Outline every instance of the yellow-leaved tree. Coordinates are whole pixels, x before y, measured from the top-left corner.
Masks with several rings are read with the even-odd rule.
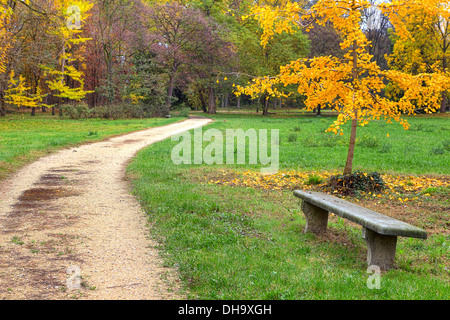
[[[10,32],[7,27],[8,27],[9,22],[11,14],[11,9],[9,8],[7,0],[0,0],[0,73],[6,73],[6,63],[7,51],[10,47],[10,39],[11,37]]]
[[[94,6],[91,2],[83,0],[58,0],[53,3],[58,14],[55,23],[53,31],[60,41],[59,68],[55,68],[47,66],[42,66],[49,78],[46,82],[49,89],[54,92],[54,96],[78,101],[84,98],[89,91],[84,91],[84,85],[83,72],[76,68],[74,62],[81,59],[75,56],[72,52],[73,47],[77,45],[79,46],[90,39],[81,36],[83,23],[88,17],[88,11]],[[71,86],[68,84],[70,79]]]
[[[8,0],[0,0],[0,115],[3,116],[6,114],[4,96],[4,92],[6,88],[7,74],[7,57],[8,51],[11,47],[11,42],[12,38],[9,26],[10,19],[12,11],[8,4]]]
[[[306,59],[299,59],[281,67],[278,75],[273,77],[261,77],[253,79],[247,86],[237,86],[237,94],[247,94],[255,97],[263,92],[270,96],[287,96],[291,93],[282,92],[280,88],[295,85],[297,92],[305,96],[305,108],[308,112],[321,105],[327,105],[338,113],[337,120],[326,130],[343,135],[342,126],[347,122],[351,122],[350,140],[344,174],[350,174],[352,170],[357,130],[358,125],[365,126],[369,121],[384,119],[389,123],[395,120],[406,129],[410,127],[402,115],[412,115],[417,107],[424,106],[431,110],[435,109],[440,103],[440,93],[448,88],[449,82],[445,74],[441,72],[411,75],[397,70],[383,71],[373,60],[367,49],[370,44],[363,29],[362,11],[373,5],[367,0],[320,0],[308,10],[304,9],[301,3],[288,0],[282,6],[276,7],[254,5],[249,16],[258,20],[263,30],[260,44],[265,45],[274,34],[284,32],[292,32],[294,23],[307,29],[311,27],[313,22],[319,25],[331,25],[339,34],[342,39],[340,45],[345,54],[342,59],[331,56],[323,56]],[[405,93],[397,102],[384,97],[385,82],[392,82]]]
[[[14,69],[10,73],[10,77],[8,83],[8,88],[5,92],[5,102],[9,104],[14,105],[17,107],[29,107],[33,108],[37,107],[42,101],[45,96],[41,94],[41,90],[38,86],[36,94],[31,93],[31,86],[27,85],[25,78],[21,74],[16,80]]]
[[[389,16],[395,32],[393,51],[389,58],[389,64],[391,68],[404,71],[411,74],[416,74],[421,72],[436,73],[443,75],[447,75],[447,66],[450,55],[450,1],[436,0],[413,0],[404,1],[394,0],[380,5],[381,9]],[[447,105],[447,90],[442,92],[441,104],[439,109],[441,113],[444,113]]]

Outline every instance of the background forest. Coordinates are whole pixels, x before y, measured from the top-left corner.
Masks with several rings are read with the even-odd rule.
[[[262,28],[255,19],[245,19],[254,4],[247,0],[198,0],[165,2],[142,0],[101,0],[97,1],[79,0],[35,0],[31,1],[1,0],[0,5],[4,8],[0,25],[0,85],[1,115],[18,107],[26,107],[34,114],[36,110],[66,113],[73,117],[134,117],[167,115],[171,109],[187,107],[214,114],[217,107],[242,107],[250,105],[266,114],[269,108],[291,107],[300,108],[304,97],[294,94],[287,99],[276,98],[264,99],[264,94],[257,99],[244,95],[238,97],[233,94],[234,86],[246,84],[250,77],[277,75],[279,67],[300,58],[324,56],[343,57],[344,53],[340,46],[340,36],[332,26],[313,24],[310,29],[298,28],[295,32],[275,34],[265,46],[261,45]],[[371,44],[367,49],[372,58],[382,70],[391,68],[413,73],[431,70],[436,61],[432,53],[438,44],[432,37],[422,37],[423,43],[395,47],[396,37],[391,34],[392,27],[388,18],[372,7],[364,8],[361,26]],[[282,0],[264,0],[257,4],[276,8],[284,4]],[[400,93],[386,82],[386,93],[394,97]],[[303,7],[311,7],[317,1],[308,1]],[[445,71],[446,61],[442,61]]]
[[[344,53],[340,46],[340,36],[332,26],[314,24],[309,30],[298,28],[295,32],[275,34],[265,46],[261,45],[262,28],[255,19],[245,19],[253,3],[247,0],[197,0],[164,2],[143,0],[101,0],[97,1],[79,0],[35,0],[31,1],[1,0],[0,5],[4,7],[0,25],[0,85],[1,115],[17,109],[65,114],[74,118],[91,117],[117,118],[126,117],[164,116],[174,109],[200,109],[210,114],[222,107],[253,108],[267,115],[269,108],[302,107],[303,96],[294,94],[285,99],[276,97],[265,99],[263,94],[258,98],[245,95],[237,96],[233,94],[235,85],[245,85],[251,77],[271,76],[279,73],[279,67],[297,59],[324,56],[342,57]],[[372,8],[363,9],[362,28],[372,45],[367,49],[381,69],[393,68],[414,72],[418,69],[404,50],[395,54],[395,38],[389,33],[392,27],[387,18]],[[273,7],[282,6],[282,0],[266,0],[258,4]],[[422,63],[431,56],[422,49],[416,58]],[[386,83],[387,94],[398,94]],[[315,1],[310,1],[305,7],[313,5]]]

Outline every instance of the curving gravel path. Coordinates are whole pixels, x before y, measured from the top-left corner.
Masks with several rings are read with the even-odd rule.
[[[124,178],[126,164],[140,149],[177,133],[207,124],[210,119],[189,119],[184,121],[132,133],[102,141],[64,150],[43,158],[27,166],[0,184],[0,299],[147,299],[178,299],[177,278],[173,271],[164,267],[158,255],[155,242],[150,238],[146,219],[137,201],[130,193],[130,188]]]

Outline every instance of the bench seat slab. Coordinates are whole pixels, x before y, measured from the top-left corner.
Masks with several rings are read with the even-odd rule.
[[[309,191],[295,190],[294,195],[305,202],[333,213],[341,217],[357,223],[366,228],[374,231],[380,234],[392,236],[399,236],[426,239],[427,235],[426,231],[419,228],[393,218],[386,216],[374,211],[336,197],[324,193]]]

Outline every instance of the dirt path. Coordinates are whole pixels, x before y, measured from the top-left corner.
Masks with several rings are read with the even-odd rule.
[[[0,299],[177,299],[176,281],[171,271],[163,267],[153,240],[148,237],[149,232],[145,217],[137,202],[129,192],[129,186],[124,179],[125,164],[142,148],[177,133],[203,125],[210,121],[205,119],[189,119],[185,121],[120,136],[104,141],[64,150],[41,159],[25,167],[12,177],[0,183]]]

